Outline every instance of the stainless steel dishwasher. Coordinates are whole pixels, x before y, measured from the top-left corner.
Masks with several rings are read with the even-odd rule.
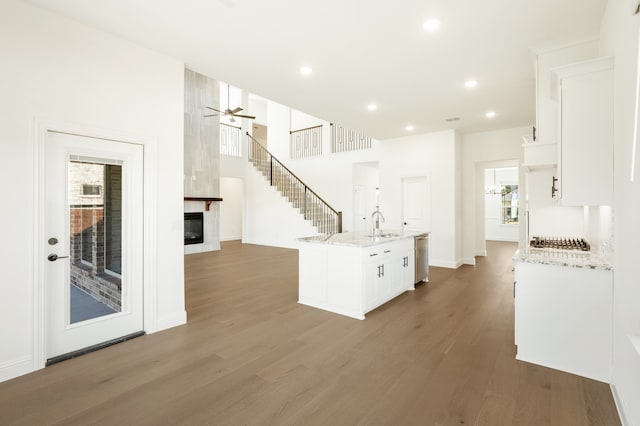
[[[415,283],[428,281],[429,263],[429,257],[428,253],[429,249],[429,233],[417,235],[415,237]]]

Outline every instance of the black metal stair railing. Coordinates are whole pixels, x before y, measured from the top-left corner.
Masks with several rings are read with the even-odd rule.
[[[337,211],[319,196],[247,132],[249,140],[248,147],[248,159],[279,192],[291,202],[294,207],[299,209],[306,220],[310,220],[321,234],[342,233],[342,212]]]

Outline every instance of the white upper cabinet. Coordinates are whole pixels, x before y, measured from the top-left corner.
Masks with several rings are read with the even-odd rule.
[[[599,205],[611,205],[613,188],[613,57],[604,57],[556,68],[552,72],[552,82],[559,104],[558,122],[559,126],[559,196],[560,204],[568,206]]]
[[[523,145],[524,156],[523,166],[533,169],[557,166],[558,160],[558,102],[552,95],[552,79],[551,70],[557,67],[585,60],[597,56],[597,39],[590,39],[581,42],[539,50],[535,51],[536,97],[536,135],[535,140],[527,139]]]

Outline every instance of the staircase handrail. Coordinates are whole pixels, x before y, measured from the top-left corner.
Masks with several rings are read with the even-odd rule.
[[[262,145],[247,131],[246,134],[252,142],[252,149],[257,147],[267,154],[268,157],[273,164],[274,160],[278,165],[284,169],[304,187],[305,191],[311,193],[329,209],[336,214],[338,221],[337,227],[338,233],[342,233],[342,212],[340,212],[335,209],[314,191],[295,174]],[[270,184],[273,184],[273,167],[271,164]],[[250,157],[248,161],[252,161]]]

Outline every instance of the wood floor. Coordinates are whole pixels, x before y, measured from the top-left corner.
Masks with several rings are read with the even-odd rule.
[[[477,267],[464,266],[456,270],[431,268],[430,283],[422,284],[369,314],[364,322],[297,304],[297,251],[228,242],[220,252],[186,256],[186,296],[189,324],[129,341],[0,384],[0,425],[90,424],[129,425],[245,425],[464,425],[620,425],[608,384],[517,361],[513,341],[513,278],[511,256],[517,247],[509,243],[488,243],[488,258],[479,258]]]

